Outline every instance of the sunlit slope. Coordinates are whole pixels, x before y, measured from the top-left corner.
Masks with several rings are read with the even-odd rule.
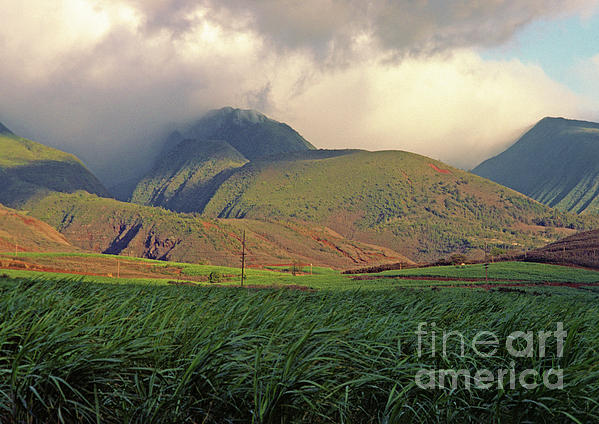
[[[27,205],[30,213],[58,229],[72,244],[88,250],[116,254],[125,254],[155,259],[234,266],[240,265],[243,232],[246,231],[246,249],[247,265],[252,266],[271,264],[289,264],[296,261],[306,264],[323,265],[339,268],[353,267],[357,265],[395,262],[412,263],[409,259],[387,248],[347,239],[325,226],[296,220],[269,222],[246,220],[209,219],[193,214],[176,213],[160,208],[143,206],[99,197],[80,192],[73,194],[56,193]]]
[[[69,244],[63,235],[46,223],[12,209],[0,205],[0,252],[15,252],[19,253],[24,251],[45,252],[51,251],[66,252],[77,250],[76,248]]]
[[[75,156],[17,136],[11,132],[4,126],[0,124],[0,189],[0,203],[10,206],[18,207],[30,199],[43,196],[53,191],[62,192],[71,192],[82,190],[99,195],[108,196],[107,192],[100,182]]]
[[[273,219],[294,218],[329,226],[349,238],[384,245],[416,259],[430,259],[450,252],[496,245],[507,247],[519,246],[528,247],[539,246],[564,234],[549,227],[590,228],[596,220],[558,213],[523,195],[485,179],[423,156],[399,151],[368,152],[364,151],[312,151],[294,155],[287,159],[251,162],[236,172],[221,185],[203,211],[204,216],[230,218]]]
[[[578,213],[587,212],[599,212],[599,123],[569,120],[561,118],[545,118],[523,136],[513,145],[503,153],[480,164],[473,172],[528,195],[544,204],[564,210]]]

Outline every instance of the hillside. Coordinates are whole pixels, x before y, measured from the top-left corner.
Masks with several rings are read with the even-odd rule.
[[[588,213],[599,212],[599,123],[569,120],[561,118],[544,118],[507,150],[477,166],[472,172],[523,193],[547,205],[563,210],[578,213]]]
[[[593,217],[584,218],[557,212],[523,195],[485,179],[419,155],[397,151],[370,152],[362,151],[311,151],[292,155],[287,159],[250,162],[231,175],[218,189],[202,211],[204,216],[211,217],[279,220],[293,218],[328,226],[348,238],[388,247],[416,260],[432,260],[456,251],[469,251],[490,246],[509,248],[538,247],[572,232],[576,229],[590,229],[599,224],[599,218]]]
[[[51,192],[72,192],[82,190],[107,197],[108,193],[97,178],[74,156],[29,140],[19,137],[8,130],[5,126],[0,124],[0,179],[2,183],[0,187],[0,203],[17,208],[33,198],[40,198]]]
[[[39,220],[0,205],[0,252],[9,252],[12,254],[25,251],[44,252],[52,251],[57,252],[65,252],[78,250],[68,243],[63,235],[62,235],[49,225]]]
[[[358,265],[394,262],[413,263],[406,258],[390,249],[365,243],[348,240],[332,230],[321,225],[294,220],[274,222],[266,221],[226,219],[208,219],[191,214],[175,213],[159,208],[142,206],[94,196],[81,192],[71,194],[55,193],[27,205],[31,215],[38,217],[59,230],[71,243],[86,250],[115,254],[124,254],[154,259],[233,266],[240,266],[242,232],[246,231],[247,262],[249,266],[280,264],[289,264],[295,261],[307,264],[323,265],[339,268],[354,267]]]
[[[523,259],[531,261],[559,264],[582,266],[599,269],[599,230],[583,232],[565,238],[538,249],[528,252]]]
[[[248,160],[238,151],[228,143],[223,141],[199,141],[191,139],[185,139],[159,159],[153,170],[138,184],[132,196],[132,202],[147,205],[159,205],[174,210],[186,212],[202,209],[203,205],[209,201],[214,187],[233,170],[244,165]]]

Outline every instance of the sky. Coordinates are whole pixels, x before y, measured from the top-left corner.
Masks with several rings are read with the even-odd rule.
[[[20,135],[78,155],[109,186],[150,164],[157,147],[168,131],[199,118],[208,110],[228,106],[256,109],[293,127],[318,148],[399,149],[423,154],[467,170],[501,151],[545,115],[599,121],[599,0],[300,0],[0,0],[1,21],[0,32],[0,121]]]

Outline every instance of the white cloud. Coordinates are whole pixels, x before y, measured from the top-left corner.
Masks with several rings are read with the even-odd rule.
[[[293,126],[319,147],[393,148],[414,151],[468,167],[498,149],[528,125],[546,115],[575,116],[587,103],[547,77],[540,68],[516,62],[484,61],[469,47],[499,42],[531,19],[582,10],[596,0],[567,2],[531,0],[520,2],[460,2],[460,7],[448,9],[443,1],[387,3],[386,10],[379,1],[318,2],[318,7],[310,0],[286,9],[277,0],[260,2],[161,0],[65,0],[61,2],[25,0],[0,0],[4,23],[0,27],[0,51],[3,61],[0,71],[0,121],[24,135],[76,153],[103,176],[119,176],[115,169],[132,160],[150,161],[151,151],[144,155],[144,144],[168,123],[193,119],[209,109],[227,105],[257,108]]]
[[[542,69],[515,61],[504,62],[485,61],[471,51],[460,51],[453,54],[406,60],[399,65],[369,64],[325,75],[314,85],[295,98],[288,98],[274,86],[272,95],[283,94],[278,100],[282,116],[292,121],[301,132],[320,146],[367,148],[372,150],[399,149],[411,151],[447,161],[458,166],[469,168],[502,148],[525,128],[545,116],[561,115],[575,117],[581,108],[581,99],[546,76]]]

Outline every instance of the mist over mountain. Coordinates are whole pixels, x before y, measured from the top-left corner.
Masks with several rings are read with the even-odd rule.
[[[133,202],[149,205],[162,206],[179,211],[198,211],[208,201],[214,189],[227,172],[242,166],[251,160],[301,151],[314,150],[314,146],[288,125],[271,119],[258,111],[226,108],[210,111],[197,121],[180,130],[172,132],[166,140],[153,168],[139,183],[134,189],[131,198]]]
[[[474,168],[472,172],[523,193],[549,206],[564,210],[578,213],[589,212],[599,212],[599,123],[558,118],[544,118],[505,151]]]
[[[230,107],[226,107],[209,112],[182,134],[186,138],[201,140],[222,140],[226,141],[250,160],[277,154],[314,149],[316,148],[301,136],[298,132],[285,123],[278,122],[267,117],[263,114],[254,110],[235,109]]]
[[[551,209],[509,189],[427,157],[401,151],[317,150],[289,126],[271,120],[258,112],[224,108],[209,113],[189,128],[172,133],[154,167],[138,184],[132,196],[132,201],[139,204],[164,207],[176,212],[196,212],[207,218],[248,219],[270,222],[296,220],[327,226],[347,238],[386,247],[417,260],[428,260],[457,251],[468,251],[482,248],[488,243],[504,246],[537,246],[560,233],[549,234],[549,227],[568,227],[567,232],[575,228],[589,228],[587,223],[567,214],[554,219]]]
[[[81,247],[128,245],[139,229],[135,216],[144,213],[145,232],[139,236],[137,251],[142,255],[156,255],[151,246],[160,245],[161,257],[168,258],[172,245],[163,241],[177,234],[177,243],[186,243],[190,233],[204,225],[178,214],[191,211],[203,219],[264,223],[264,238],[269,240],[287,227],[302,240],[294,249],[304,253],[304,243],[320,245],[323,249],[337,251],[329,260],[336,262],[339,254],[352,262],[375,262],[376,256],[346,254],[350,248],[345,240],[374,246],[411,259],[429,261],[457,252],[476,252],[489,245],[510,249],[538,247],[576,230],[596,228],[599,219],[558,212],[510,189],[428,157],[402,151],[318,150],[291,127],[255,111],[224,108],[209,113],[200,119],[171,133],[164,143],[152,169],[143,179],[120,181],[124,187],[136,185],[131,197],[133,203],[121,203],[79,194],[70,197],[65,194],[82,190],[107,198],[109,193],[75,156],[6,133],[1,136],[0,171],[6,183],[0,190],[0,203],[35,211],[35,215],[66,233],[68,227],[69,241]],[[346,248],[321,240],[309,228],[329,228]],[[585,125],[565,133],[593,135],[597,128]],[[554,128],[560,121],[547,120],[540,127]],[[96,229],[79,240],[85,225]],[[321,248],[312,245],[311,258]],[[160,228],[160,242],[156,241],[155,229]],[[65,226],[64,222],[78,222],[77,226]],[[278,245],[284,249],[284,236]],[[100,234],[109,235],[96,241]]]

